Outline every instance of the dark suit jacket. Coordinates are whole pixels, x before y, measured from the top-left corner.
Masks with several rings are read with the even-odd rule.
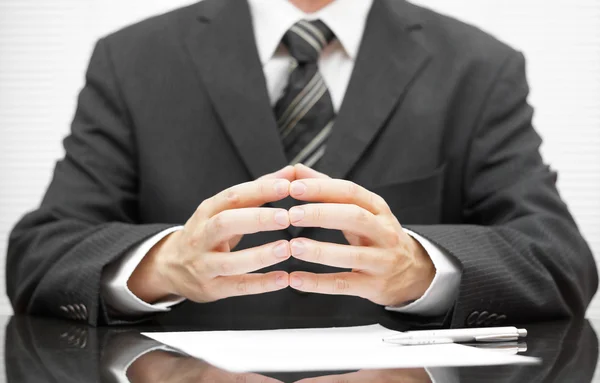
[[[349,85],[319,170],[333,177],[349,179],[383,196],[401,223],[435,243],[458,260],[463,271],[458,298],[446,318],[426,319],[422,323],[479,326],[582,315],[598,286],[594,259],[555,187],[556,175],[543,162],[538,151],[541,141],[531,124],[533,110],[527,103],[528,88],[523,55],[475,28],[400,0],[375,0]],[[120,323],[108,313],[100,294],[100,277],[105,266],[148,237],[168,227],[185,222],[201,201],[232,185],[248,181],[286,165],[255,44],[247,2],[237,0],[209,0],[139,23],[100,40],[92,56],[70,134],[65,140],[66,157],[56,165],[54,177],[39,209],[23,217],[11,234],[7,262],[7,289],[16,313],[74,317],[60,306],[86,306],[88,324]],[[185,303],[160,318],[166,323],[186,317],[195,322],[212,320],[238,326],[248,320],[267,320],[272,326],[302,325],[315,318],[331,325],[342,322],[369,323],[385,315],[401,322],[420,319],[396,314],[360,298],[304,294],[287,289],[272,294],[228,299],[208,304]],[[239,249],[291,237],[289,230],[245,236]],[[330,272],[333,268],[291,260],[269,269]],[[343,242],[340,232],[306,228],[301,235],[324,241]],[[274,205],[289,206],[289,200]]]

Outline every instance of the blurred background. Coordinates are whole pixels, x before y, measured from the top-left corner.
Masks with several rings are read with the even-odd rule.
[[[0,316],[12,313],[5,291],[4,278],[4,261],[8,233],[20,216],[38,205],[50,179],[55,161],[63,156],[62,139],[67,133],[75,108],[77,95],[83,84],[84,74],[94,43],[99,37],[133,22],[195,1],[179,0],[0,0],[0,262]],[[420,0],[414,1],[478,26],[525,53],[528,63],[528,73],[532,91],[530,101],[536,109],[535,124],[544,139],[543,154],[547,162],[559,172],[559,188],[596,256],[600,258],[600,0]],[[587,312],[589,317],[600,317],[600,297]]]

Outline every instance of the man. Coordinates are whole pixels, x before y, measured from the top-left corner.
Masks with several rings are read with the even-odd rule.
[[[401,0],[356,1],[352,0],[209,0],[136,24],[99,41],[92,56],[70,136],[65,140],[66,156],[59,164],[40,208],[22,219],[11,234],[7,264],[8,292],[16,312],[65,317],[95,325],[125,323],[154,317],[167,324],[185,319],[197,323],[219,323],[228,327],[333,325],[367,323],[387,318],[397,322],[456,327],[493,325],[583,315],[597,287],[596,267],[589,249],[555,188],[556,176],[543,162],[538,151],[541,141],[532,126],[523,56],[477,29]]]

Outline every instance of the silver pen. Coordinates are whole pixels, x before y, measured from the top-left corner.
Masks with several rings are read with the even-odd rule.
[[[384,342],[393,344],[406,345],[415,345],[438,344],[475,342],[505,342],[516,341],[520,338],[524,338],[527,334],[527,330],[514,327],[489,327],[487,328],[457,329],[443,330],[435,330],[415,331],[405,332],[395,336],[383,339]]]

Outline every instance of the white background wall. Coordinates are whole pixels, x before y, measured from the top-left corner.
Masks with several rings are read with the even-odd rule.
[[[74,110],[77,93],[83,84],[83,75],[93,44],[97,38],[120,27],[150,15],[193,2],[184,0],[0,0],[0,257],[4,257],[9,229],[24,212],[37,206],[50,178],[55,160],[63,155],[61,140],[67,132]],[[478,25],[526,53],[529,65],[528,70],[532,90],[531,101],[537,109],[535,123],[545,140],[543,152],[548,162],[559,171],[559,187],[595,253],[600,255],[600,0],[419,0],[419,2]],[[4,268],[0,267],[0,314],[11,313],[10,307],[4,293]],[[594,304],[588,313],[600,318],[600,304]]]

